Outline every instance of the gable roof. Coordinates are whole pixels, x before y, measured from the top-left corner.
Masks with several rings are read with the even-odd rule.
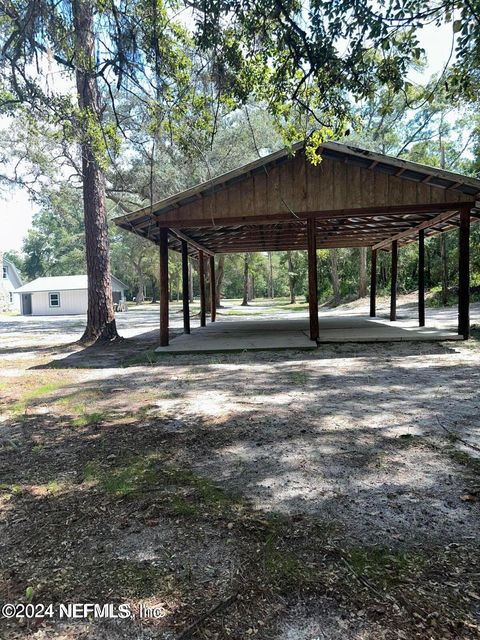
[[[36,279],[15,290],[16,293],[28,293],[52,291],[73,290],[88,290],[88,279],[87,275],[74,275],[72,276],[64,276],[42,277]],[[115,279],[123,288],[127,288],[127,286],[112,274],[112,279]]]
[[[319,149],[322,158],[333,159],[360,167],[369,168],[385,174],[399,176],[403,179],[426,183],[443,188],[458,191],[469,196],[475,196],[480,195],[480,180],[443,169],[406,160],[338,142],[324,142]],[[228,185],[238,181],[245,175],[250,175],[286,160],[305,147],[305,142],[298,142],[290,148],[285,148],[268,155],[178,193],[163,199],[150,206],[141,208],[131,213],[114,218],[115,224],[122,226],[122,222],[131,222],[146,214],[152,214],[160,215],[181,206],[195,201],[200,196],[208,195],[219,187]]]
[[[3,264],[8,267],[9,278],[15,288],[22,286],[22,280],[18,271],[14,263],[4,257],[3,260]]]
[[[477,200],[480,195],[480,180],[441,169],[400,159],[337,142],[326,142],[318,148],[323,161],[313,166],[307,159],[303,142],[264,157],[146,207],[114,219],[115,225],[155,242],[159,243],[160,227],[167,228],[169,247],[179,252],[182,240],[187,242],[189,252],[193,254],[199,249],[208,254],[306,249],[306,221],[314,217],[317,248],[383,246],[397,236],[400,244],[411,242],[421,223],[427,237],[454,228],[459,224],[460,210],[472,210],[472,220],[478,219]]]

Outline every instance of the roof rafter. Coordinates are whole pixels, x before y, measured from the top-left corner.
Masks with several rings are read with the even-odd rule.
[[[213,256],[214,252],[210,249],[195,240],[188,235],[182,232],[177,229],[171,229],[170,232],[174,235],[180,240],[182,240],[186,242],[197,249],[204,252],[205,254]]]
[[[409,229],[398,233],[385,240],[373,245],[372,249],[377,250],[385,249],[389,248],[392,242],[401,240],[417,234],[421,229],[425,230],[447,221],[459,213],[459,208],[456,206],[453,210],[444,212]]]

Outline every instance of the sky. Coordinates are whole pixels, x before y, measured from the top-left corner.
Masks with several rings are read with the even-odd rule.
[[[32,223],[32,217],[37,210],[35,204],[30,201],[27,192],[19,188],[0,190],[0,251],[21,251],[23,239]],[[420,31],[419,35],[420,43],[427,53],[428,66],[422,77],[417,74],[411,75],[410,80],[417,82],[443,70],[450,54],[452,24],[439,27],[431,25]]]

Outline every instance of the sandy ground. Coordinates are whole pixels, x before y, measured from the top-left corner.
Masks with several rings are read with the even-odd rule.
[[[480,510],[479,345],[477,338],[468,343],[437,343],[322,346],[319,351],[190,356],[153,359],[152,347],[156,342],[157,312],[138,310],[119,318],[120,330],[132,338],[108,351],[81,350],[69,344],[81,329],[81,320],[3,318],[0,344],[2,412],[0,427],[0,600],[25,601],[25,587],[33,585],[35,602],[82,601],[156,603],[164,611],[160,621],[41,621],[35,624],[0,621],[0,638],[255,638],[279,640],[410,638],[478,638],[480,617],[478,530]],[[430,321],[454,323],[455,310],[427,310]],[[409,298],[399,301],[403,318],[414,312]],[[366,301],[342,307],[341,313],[360,313]],[[172,325],[181,325],[173,310]]]

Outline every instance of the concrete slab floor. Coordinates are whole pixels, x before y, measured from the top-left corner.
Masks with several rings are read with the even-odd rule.
[[[211,323],[205,327],[192,329],[191,335],[182,334],[172,339],[169,346],[156,348],[156,353],[171,354],[230,352],[294,349],[303,350],[315,349],[318,345],[309,339],[309,322],[307,317],[274,320],[268,319],[250,319]],[[392,323],[388,320],[358,316],[319,317],[319,343],[378,342],[459,340],[463,338],[450,328],[430,326],[419,328],[413,320],[400,320]]]

